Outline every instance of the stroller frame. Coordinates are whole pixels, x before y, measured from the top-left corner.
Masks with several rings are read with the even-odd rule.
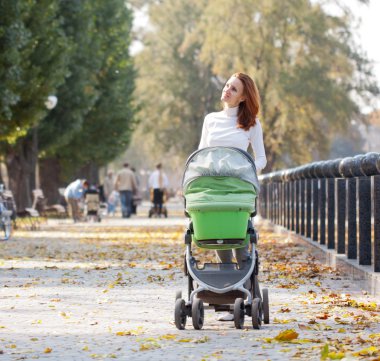
[[[248,279],[250,279],[253,271],[255,267],[256,255],[256,249],[252,243],[251,250],[251,254],[250,256],[252,260],[250,263],[249,270],[245,276],[235,284],[226,287],[221,289],[208,285],[203,281],[198,278],[193,269],[192,259],[194,259],[191,253],[191,249],[189,243],[186,248],[186,259],[187,269],[193,280],[202,286],[200,286],[191,292],[188,303],[191,305],[193,302],[196,294],[202,291],[211,291],[218,294],[224,294],[230,291],[240,291],[247,296],[247,301],[244,303],[251,306],[252,302],[252,296],[248,289],[244,288],[244,285]]]

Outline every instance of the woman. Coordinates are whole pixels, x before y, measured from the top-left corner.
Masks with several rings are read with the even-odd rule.
[[[253,80],[247,75],[239,72],[232,75],[225,85],[222,92],[221,99],[223,106],[223,111],[211,113],[205,117],[202,132],[199,149],[207,147],[220,146],[235,147],[247,151],[250,143],[254,152],[256,168],[258,172],[264,168],[266,164],[266,158],[261,124],[257,117],[260,106],[260,98],[258,90]],[[220,262],[224,263],[228,263],[232,262],[233,250],[222,250],[216,252]],[[234,253],[240,267],[247,258],[248,253],[247,248],[242,248],[236,249]],[[233,314],[228,314],[219,319],[224,321],[233,320]]]

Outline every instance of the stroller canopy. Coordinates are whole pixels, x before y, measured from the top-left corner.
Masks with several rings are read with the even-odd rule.
[[[238,148],[228,147],[208,147],[199,150],[190,155],[186,164],[182,183],[184,195],[188,188],[188,187],[192,181],[201,177],[234,177],[248,182],[253,185],[257,195],[259,191],[259,183],[253,158],[246,152]]]

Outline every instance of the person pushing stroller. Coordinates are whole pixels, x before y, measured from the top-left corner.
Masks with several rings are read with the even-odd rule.
[[[245,154],[251,144],[255,157],[253,166],[255,174],[263,169],[267,163],[264,145],[262,128],[258,116],[260,104],[260,98],[258,90],[253,80],[246,74],[238,72],[232,75],[227,81],[222,91],[221,100],[223,104],[223,110],[206,115],[203,125],[201,139],[198,149],[199,157],[197,151],[188,159],[187,171],[191,161],[202,156],[202,149],[210,149],[211,154],[207,154],[205,163],[213,167],[215,160],[211,162],[209,158],[213,156],[215,147],[221,147],[230,148],[225,151],[242,150]],[[247,245],[240,247],[233,247],[222,249],[216,245],[208,248],[215,248],[218,260],[223,265],[232,264],[234,254],[238,267],[235,273],[239,274],[238,269],[244,270],[244,265],[250,258]],[[194,297],[195,292],[200,292],[190,287],[189,292],[194,328],[201,328],[203,323],[203,309],[202,302]],[[235,303],[236,310],[219,317],[219,321],[234,321],[235,316],[239,314],[239,319],[235,319],[235,324],[239,329],[244,321],[244,312],[240,312],[239,307],[245,308],[239,297]],[[177,328],[182,329],[189,313],[183,300],[177,298],[175,318]],[[197,269],[192,267],[191,253],[189,253],[188,264],[193,272],[189,279],[196,277]],[[189,230],[189,235],[195,242],[196,235],[192,229],[194,220]],[[254,229],[252,224],[248,222],[248,231],[253,233]],[[254,289],[253,297],[259,296],[259,291]],[[204,171],[211,174],[214,170],[205,168]],[[247,285],[247,288],[256,288],[255,284]],[[187,189],[190,183],[186,183],[184,177],[184,185]],[[216,242],[224,242],[223,239],[216,239]],[[185,241],[188,248],[191,241]],[[219,154],[219,150],[215,149],[215,154]],[[243,155],[249,160],[249,154]],[[195,209],[194,217],[199,210]],[[246,280],[248,274],[243,276]],[[251,278],[257,283],[255,277]],[[258,267],[252,265],[253,269]],[[231,170],[234,164],[231,163]],[[222,175],[227,176],[228,172]]]

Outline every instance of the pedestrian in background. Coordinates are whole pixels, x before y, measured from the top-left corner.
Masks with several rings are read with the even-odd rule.
[[[65,198],[70,210],[74,222],[80,221],[80,210],[79,203],[82,198],[84,198],[85,191],[88,189],[89,185],[88,181],[84,179],[78,179],[68,185],[65,190],[64,193]]]
[[[131,169],[135,175],[137,186],[137,190],[134,194],[132,200],[132,214],[136,215],[137,213],[137,206],[141,204],[142,202],[142,196],[140,191],[141,183],[140,179],[136,170],[134,167],[131,167]]]
[[[115,212],[114,205],[115,205],[115,201],[114,199],[110,200],[111,193],[114,191],[115,185],[115,178],[112,170],[109,170],[106,177],[105,178],[103,185],[103,190],[105,199],[107,203],[107,212],[108,214],[113,213]]]
[[[156,165],[156,170],[152,172],[149,178],[149,186],[151,190],[151,198],[154,205],[154,213],[157,215],[161,215],[164,200],[164,196],[166,196],[167,189],[169,184],[168,178],[162,169],[162,164],[160,163]]]
[[[129,167],[129,163],[125,163],[122,170],[119,171],[116,177],[115,184],[115,190],[119,191],[121,204],[122,216],[124,218],[129,218],[132,212],[132,208],[133,194],[137,192],[138,188],[136,179],[135,175]]]

